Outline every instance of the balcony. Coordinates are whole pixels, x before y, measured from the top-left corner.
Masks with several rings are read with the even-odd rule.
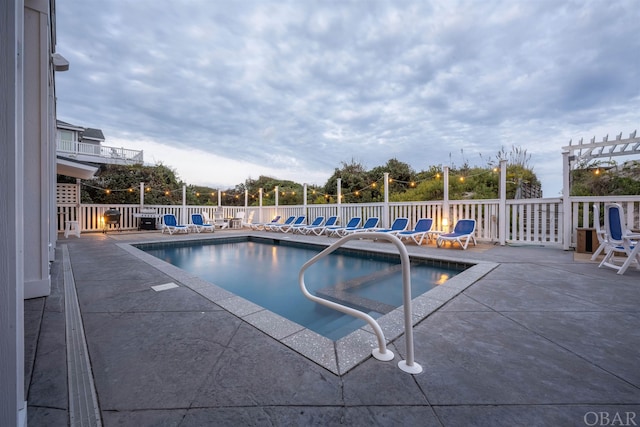
[[[78,161],[102,164],[109,164],[130,165],[143,163],[143,151],[126,149],[121,147],[112,147],[99,144],[78,142],[57,139],[56,144],[56,154],[60,156],[71,158]]]

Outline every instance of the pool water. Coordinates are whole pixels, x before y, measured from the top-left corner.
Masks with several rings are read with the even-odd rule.
[[[294,244],[265,238],[265,242],[248,240],[219,242],[192,242],[188,245],[153,247],[140,247],[146,252],[290,320],[333,340],[337,340],[363,326],[365,322],[315,303],[304,297],[299,287],[298,274],[303,264],[322,250],[322,246]],[[305,283],[311,293],[361,310],[377,318],[402,305],[402,275],[398,256],[351,250],[339,250],[312,265],[305,273]],[[431,289],[461,271],[412,260],[411,267],[412,298]]]

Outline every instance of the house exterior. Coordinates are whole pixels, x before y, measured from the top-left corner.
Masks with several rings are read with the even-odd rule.
[[[139,150],[132,150],[121,147],[116,147],[104,145],[105,137],[101,129],[80,127],[57,119],[56,124],[56,156],[67,161],[87,162],[95,164],[116,164],[127,165],[143,163],[143,151]]]
[[[57,232],[50,218],[55,217],[56,155],[55,138],[56,132],[55,73],[68,69],[69,63],[56,51],[55,0],[9,0],[0,2],[0,98],[0,244],[0,426],[25,426],[27,421],[27,406],[24,383],[24,298],[49,295],[51,282],[49,264],[54,254]]]

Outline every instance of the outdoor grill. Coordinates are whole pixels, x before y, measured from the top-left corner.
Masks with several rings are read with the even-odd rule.
[[[110,208],[104,212],[103,216],[104,222],[104,227],[103,232],[107,233],[106,232],[109,225],[115,225],[118,230],[120,230],[120,220],[121,214],[118,210],[114,208]]]
[[[140,212],[133,214],[133,217],[138,219],[138,230],[156,230],[156,226],[158,219],[162,216],[157,213],[156,209],[151,209],[141,209]]]

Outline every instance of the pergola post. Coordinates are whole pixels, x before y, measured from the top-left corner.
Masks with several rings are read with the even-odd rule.
[[[572,234],[571,225],[571,212],[570,189],[570,179],[571,161],[570,152],[566,151],[562,153],[563,159],[563,181],[562,200],[563,214],[562,218],[563,230],[563,250],[569,250],[570,248]]]

